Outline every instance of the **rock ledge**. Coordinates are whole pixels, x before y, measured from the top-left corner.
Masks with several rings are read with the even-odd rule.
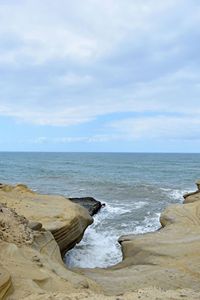
[[[41,223],[44,229],[52,233],[60,248],[61,253],[63,255],[77,243],[81,240],[85,230],[93,221],[87,210],[80,206],[73,203],[69,200],[62,196],[37,194],[24,185],[20,184],[15,186],[0,184],[0,202],[5,203],[10,208],[14,209],[18,214],[26,217],[32,225]]]

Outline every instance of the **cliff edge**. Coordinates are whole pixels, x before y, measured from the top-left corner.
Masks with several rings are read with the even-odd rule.
[[[30,223],[42,223],[43,228],[52,233],[60,248],[61,254],[63,255],[77,243],[81,240],[85,230],[93,221],[87,210],[80,206],[73,203],[69,200],[62,196],[52,195],[43,195],[32,191],[26,186],[21,184],[14,186],[0,184],[0,202],[6,204],[10,208],[14,209],[18,214],[26,217]]]

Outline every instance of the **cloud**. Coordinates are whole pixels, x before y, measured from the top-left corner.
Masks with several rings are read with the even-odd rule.
[[[109,125],[116,130],[115,131],[119,133],[124,137],[131,140],[143,139],[156,140],[156,139],[161,140],[200,140],[200,120],[199,115],[181,116],[182,117],[170,116],[159,115],[155,116],[136,118],[130,118],[114,122]]]
[[[46,0],[42,1],[36,0],[22,1],[8,1],[7,4],[0,5],[1,35],[6,46],[2,52],[3,58],[9,62],[23,63],[23,59],[28,63],[33,63],[42,64],[49,61],[59,59],[67,59],[81,63],[81,61],[89,63],[104,57],[109,57],[121,52],[128,51],[127,46],[137,55],[137,51],[148,44],[161,49],[155,49],[155,59],[162,59],[174,52],[178,51],[178,45],[170,46],[179,37],[183,30],[194,29],[198,21],[194,21],[199,12],[198,8],[194,11],[195,0],[190,2],[177,0],[173,1],[161,2],[157,0],[151,0],[147,2],[143,0],[138,1],[134,1],[127,0],[123,1],[115,0],[102,1],[98,0],[93,1],[89,0],[83,1],[77,0],[72,2],[59,0],[57,2]]]
[[[82,143],[101,143],[113,141],[121,140],[123,138],[122,137],[118,135],[100,134],[99,135],[83,136],[74,136],[54,137],[38,137],[34,139],[30,139],[29,142],[29,143],[38,144],[62,144],[77,143],[81,142]]]
[[[127,135],[138,137],[146,136],[147,132],[152,128],[151,137],[166,136],[162,121],[169,125],[169,130],[173,132],[169,124],[173,124],[179,138],[181,135],[181,127],[188,126],[194,134],[200,112],[199,102],[200,90],[199,52],[200,48],[199,38],[200,34],[200,6],[198,1],[174,0],[164,1],[152,0],[124,1],[114,0],[102,1],[98,0],[52,1],[26,0],[16,1],[1,1],[0,8],[0,71],[1,75],[0,88],[0,115],[14,118],[18,121],[36,125],[66,126],[73,126],[91,122],[91,128],[94,121],[99,118],[122,113],[125,119],[127,113],[138,113],[138,120],[120,121],[109,128],[119,130],[120,126],[124,128],[134,128],[134,135],[131,130],[127,130]],[[146,118],[146,115],[151,113],[161,117]],[[165,113],[177,115],[171,119],[166,117]],[[98,133],[87,137],[95,140]],[[100,130],[104,134],[104,124]],[[190,136],[190,131],[184,135]],[[194,120],[191,114],[195,114]]]
[[[78,74],[72,73],[67,73],[62,76],[58,77],[58,82],[63,85],[66,86],[72,86],[83,85],[91,83],[93,80],[92,76],[85,74],[87,75],[82,75],[82,76]]]

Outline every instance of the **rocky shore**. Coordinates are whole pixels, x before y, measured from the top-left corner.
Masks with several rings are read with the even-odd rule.
[[[65,253],[81,240],[85,230],[93,221],[93,220],[86,210],[80,206],[73,203],[65,198],[66,197],[51,195],[40,195],[30,190],[27,186],[21,184],[16,186],[0,185],[0,198],[1,203],[5,203],[9,208],[13,208],[18,214],[26,217],[30,223],[35,224],[42,223],[42,227],[46,230],[52,233],[60,249],[62,255]]]
[[[8,185],[0,185],[0,299],[30,299],[119,299],[200,299],[200,257],[199,253],[200,245],[200,191],[198,182],[198,190],[194,193],[184,195],[184,204],[171,205],[165,209],[160,218],[162,228],[157,232],[140,235],[121,236],[119,240],[122,247],[123,261],[115,266],[105,269],[83,269],[69,270],[62,261],[62,255],[80,241],[86,229],[93,221],[88,210],[61,196],[37,194],[23,185],[12,186]]]
[[[106,204],[103,204],[99,201],[96,200],[92,197],[84,197],[80,198],[69,198],[70,202],[71,200],[72,202],[80,205],[87,209],[90,215],[92,216],[96,214],[101,208],[101,207],[105,205]]]

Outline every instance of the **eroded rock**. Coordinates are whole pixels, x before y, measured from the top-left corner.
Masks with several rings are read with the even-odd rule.
[[[58,245],[51,232],[44,230],[33,230],[28,226],[29,222],[24,217],[20,217],[15,211],[3,205],[0,208],[0,215],[2,228],[8,228],[9,239],[3,233],[0,237],[0,269],[4,270],[4,277],[0,278],[0,293],[11,295],[10,299],[92,299],[125,300],[144,299],[183,299],[200,299],[200,258],[199,254],[200,242],[200,200],[184,205],[171,205],[161,215],[160,221],[163,227],[158,231],[141,235],[131,235],[123,236],[120,240],[123,252],[123,262],[107,269],[85,269],[73,271],[66,268],[62,261]],[[27,212],[30,207],[43,207],[50,213],[55,200],[48,197],[42,201],[44,196],[31,192],[31,197],[25,189],[21,193],[19,186],[16,193],[11,187],[6,187],[2,194],[0,191],[0,199],[17,208],[25,203],[23,212]],[[38,213],[43,215],[46,226],[56,229],[56,225],[51,226],[48,218],[43,211]],[[76,206],[69,206],[70,215],[79,216]],[[57,210],[51,215],[54,222],[59,211],[59,219],[62,212]],[[24,242],[23,235],[28,238],[29,243]],[[12,226],[16,227],[16,231],[12,231]],[[47,198],[50,202],[49,211]],[[6,200],[8,193],[10,200]],[[29,219],[38,223],[33,218]],[[12,281],[12,289],[10,285]]]
[[[183,197],[184,197],[184,204],[191,203],[197,201],[199,201],[200,199],[200,191],[197,190],[197,191],[185,194]]]
[[[6,269],[5,270],[1,264],[0,265],[0,299],[4,299],[5,298],[7,293],[8,293],[9,289],[11,289],[12,286],[11,277],[9,273]]]
[[[191,289],[200,296],[200,257],[199,253],[200,245],[200,197],[192,203],[172,205],[166,208],[161,215],[160,220],[162,226],[161,230],[155,232],[138,235],[128,235],[120,238],[120,242],[122,247],[123,257],[123,261],[115,266],[105,269],[94,269],[76,270],[79,272],[88,276],[97,282],[103,289],[106,294],[113,295],[122,294],[128,291],[148,288],[150,285],[164,290]]]
[[[61,253],[63,255],[77,243],[81,240],[85,230],[93,221],[87,210],[80,206],[61,196],[51,195],[46,195],[38,194],[30,190],[27,186],[21,184],[16,186],[6,185],[0,185],[0,201],[7,204],[11,208],[15,210],[19,215],[23,215],[35,225],[40,226],[38,223],[42,223],[43,228],[52,232],[60,248]]]
[[[70,293],[78,291],[87,286],[87,289],[94,290],[98,292],[100,289],[93,281],[82,276],[69,271],[63,263],[58,245],[51,232],[44,229],[42,231],[32,230],[29,226],[29,221],[24,217],[17,214],[14,210],[9,208],[5,204],[0,204],[1,211],[0,216],[0,246],[0,299],[6,298],[14,300],[22,299],[32,295],[33,294],[48,294],[56,292],[57,293]],[[4,228],[6,228],[6,235],[4,232]]]

